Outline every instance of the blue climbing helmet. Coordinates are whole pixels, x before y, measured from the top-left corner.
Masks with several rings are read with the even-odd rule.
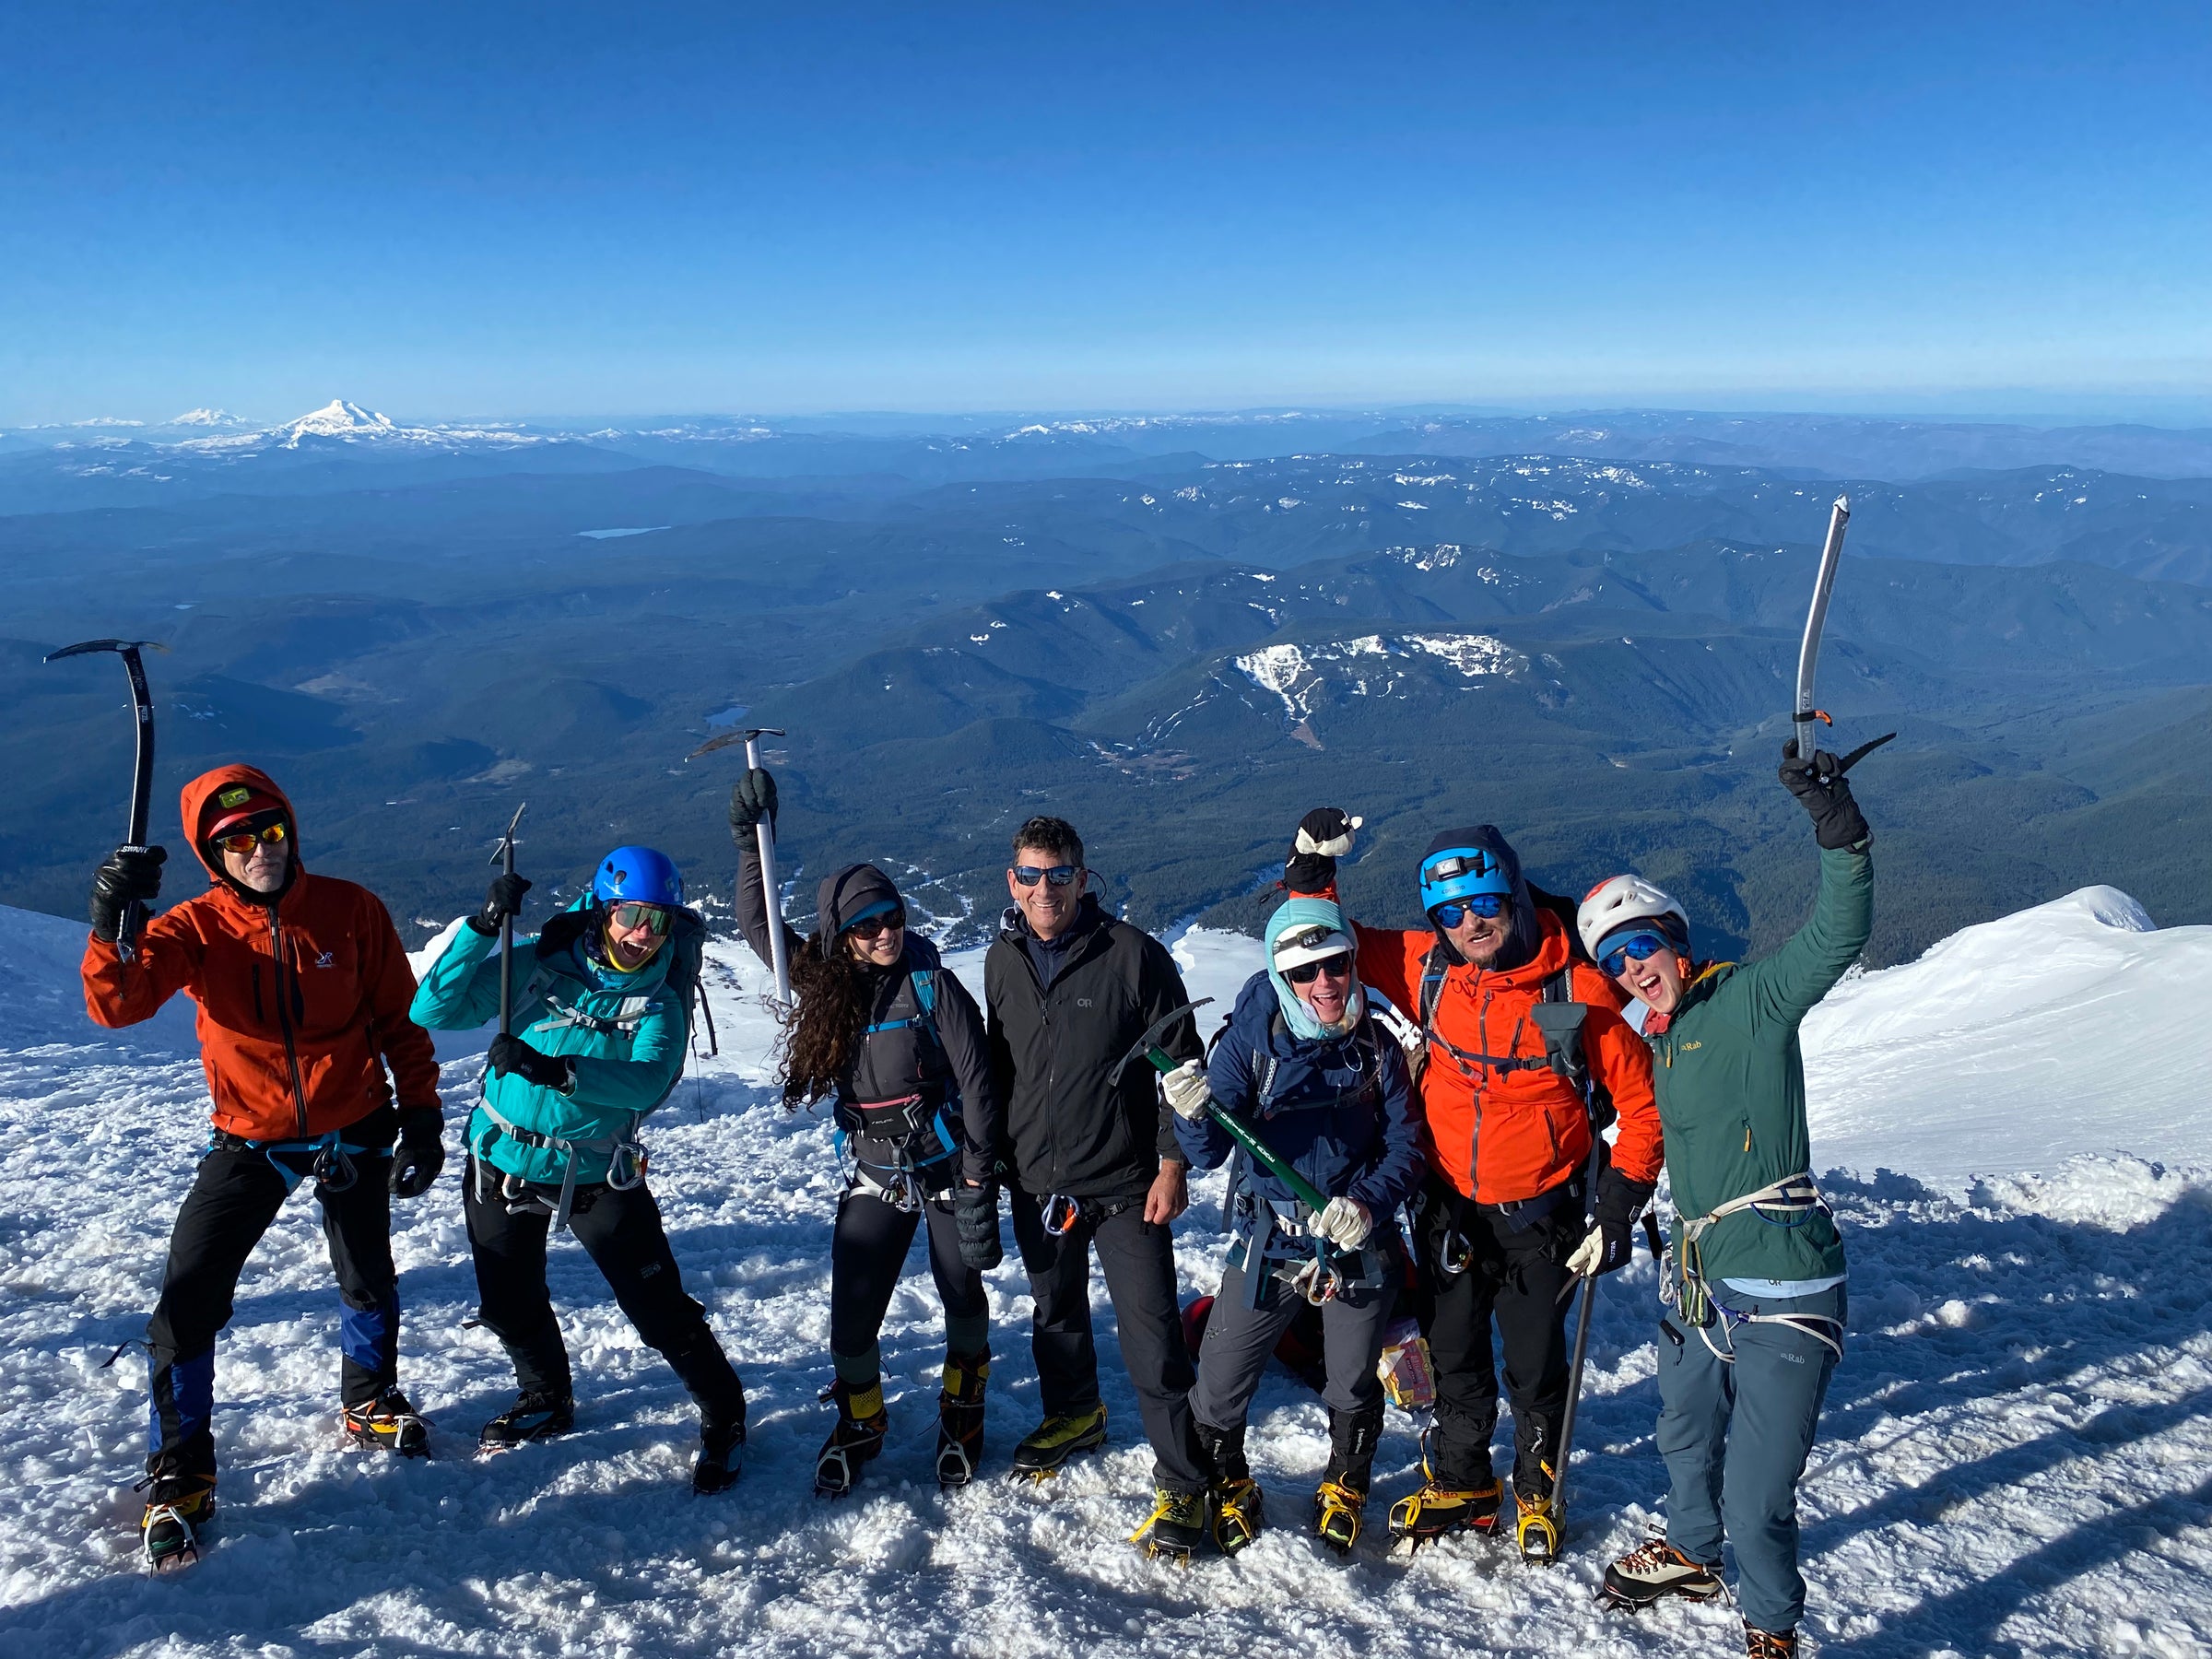
[[[684,906],[684,888],[679,870],[666,855],[647,846],[627,845],[613,850],[598,865],[592,886],[594,900],[603,909],[620,902],[639,902],[676,909]]]
[[[1421,908],[1426,915],[1438,906],[1486,893],[1512,897],[1515,874],[1510,852],[1495,830],[1482,825],[1472,831],[1441,835],[1422,859],[1419,877]]]

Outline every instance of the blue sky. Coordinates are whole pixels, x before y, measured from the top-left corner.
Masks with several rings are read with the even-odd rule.
[[[0,37],[0,425],[116,415],[157,419],[199,403],[276,418],[342,394],[402,415],[1210,406],[1419,401],[2055,410],[2212,403],[2212,12],[2200,6],[1751,5],[500,6],[443,5],[9,7]]]

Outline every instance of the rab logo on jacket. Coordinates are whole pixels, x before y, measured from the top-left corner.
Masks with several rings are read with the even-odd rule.
[[[335,967],[335,952],[326,951],[319,955],[314,966],[319,969],[329,969]]]

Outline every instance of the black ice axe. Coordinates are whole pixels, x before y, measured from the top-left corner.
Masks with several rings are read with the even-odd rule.
[[[132,796],[126,841],[118,851],[139,853],[146,851],[154,753],[153,708],[140,654],[146,649],[165,652],[168,648],[154,641],[109,639],[82,641],[50,653],[43,660],[48,663],[93,653],[114,652],[122,657],[129,678],[135,715],[135,752]],[[148,914],[143,903],[135,899],[128,901],[119,925],[117,943],[120,956],[127,960],[135,955],[135,942]]]

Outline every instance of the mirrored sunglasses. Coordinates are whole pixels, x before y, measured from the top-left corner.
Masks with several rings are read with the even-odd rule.
[[[288,830],[285,820],[277,818],[257,829],[250,825],[238,830],[213,838],[211,844],[223,852],[241,855],[250,853],[258,844],[281,845],[288,839]]]
[[[665,907],[636,901],[625,901],[611,906],[608,912],[614,925],[625,931],[633,930],[641,925],[648,927],[655,935],[666,935],[670,924],[670,912]]]
[[[1457,927],[1469,913],[1483,919],[1494,919],[1504,912],[1510,900],[1509,895],[1484,893],[1438,905],[1430,912],[1435,921],[1446,930]]]
[[[1673,944],[1660,934],[1640,933],[1630,936],[1606,951],[1599,959],[1599,967],[1608,976],[1617,977],[1623,971],[1628,959],[1642,961],[1674,948]]]
[[[1079,873],[1082,866],[1069,865],[1056,865],[1049,868],[1018,865],[1012,867],[1012,874],[1022,887],[1035,887],[1041,879],[1048,880],[1053,887],[1065,887],[1071,884]]]

